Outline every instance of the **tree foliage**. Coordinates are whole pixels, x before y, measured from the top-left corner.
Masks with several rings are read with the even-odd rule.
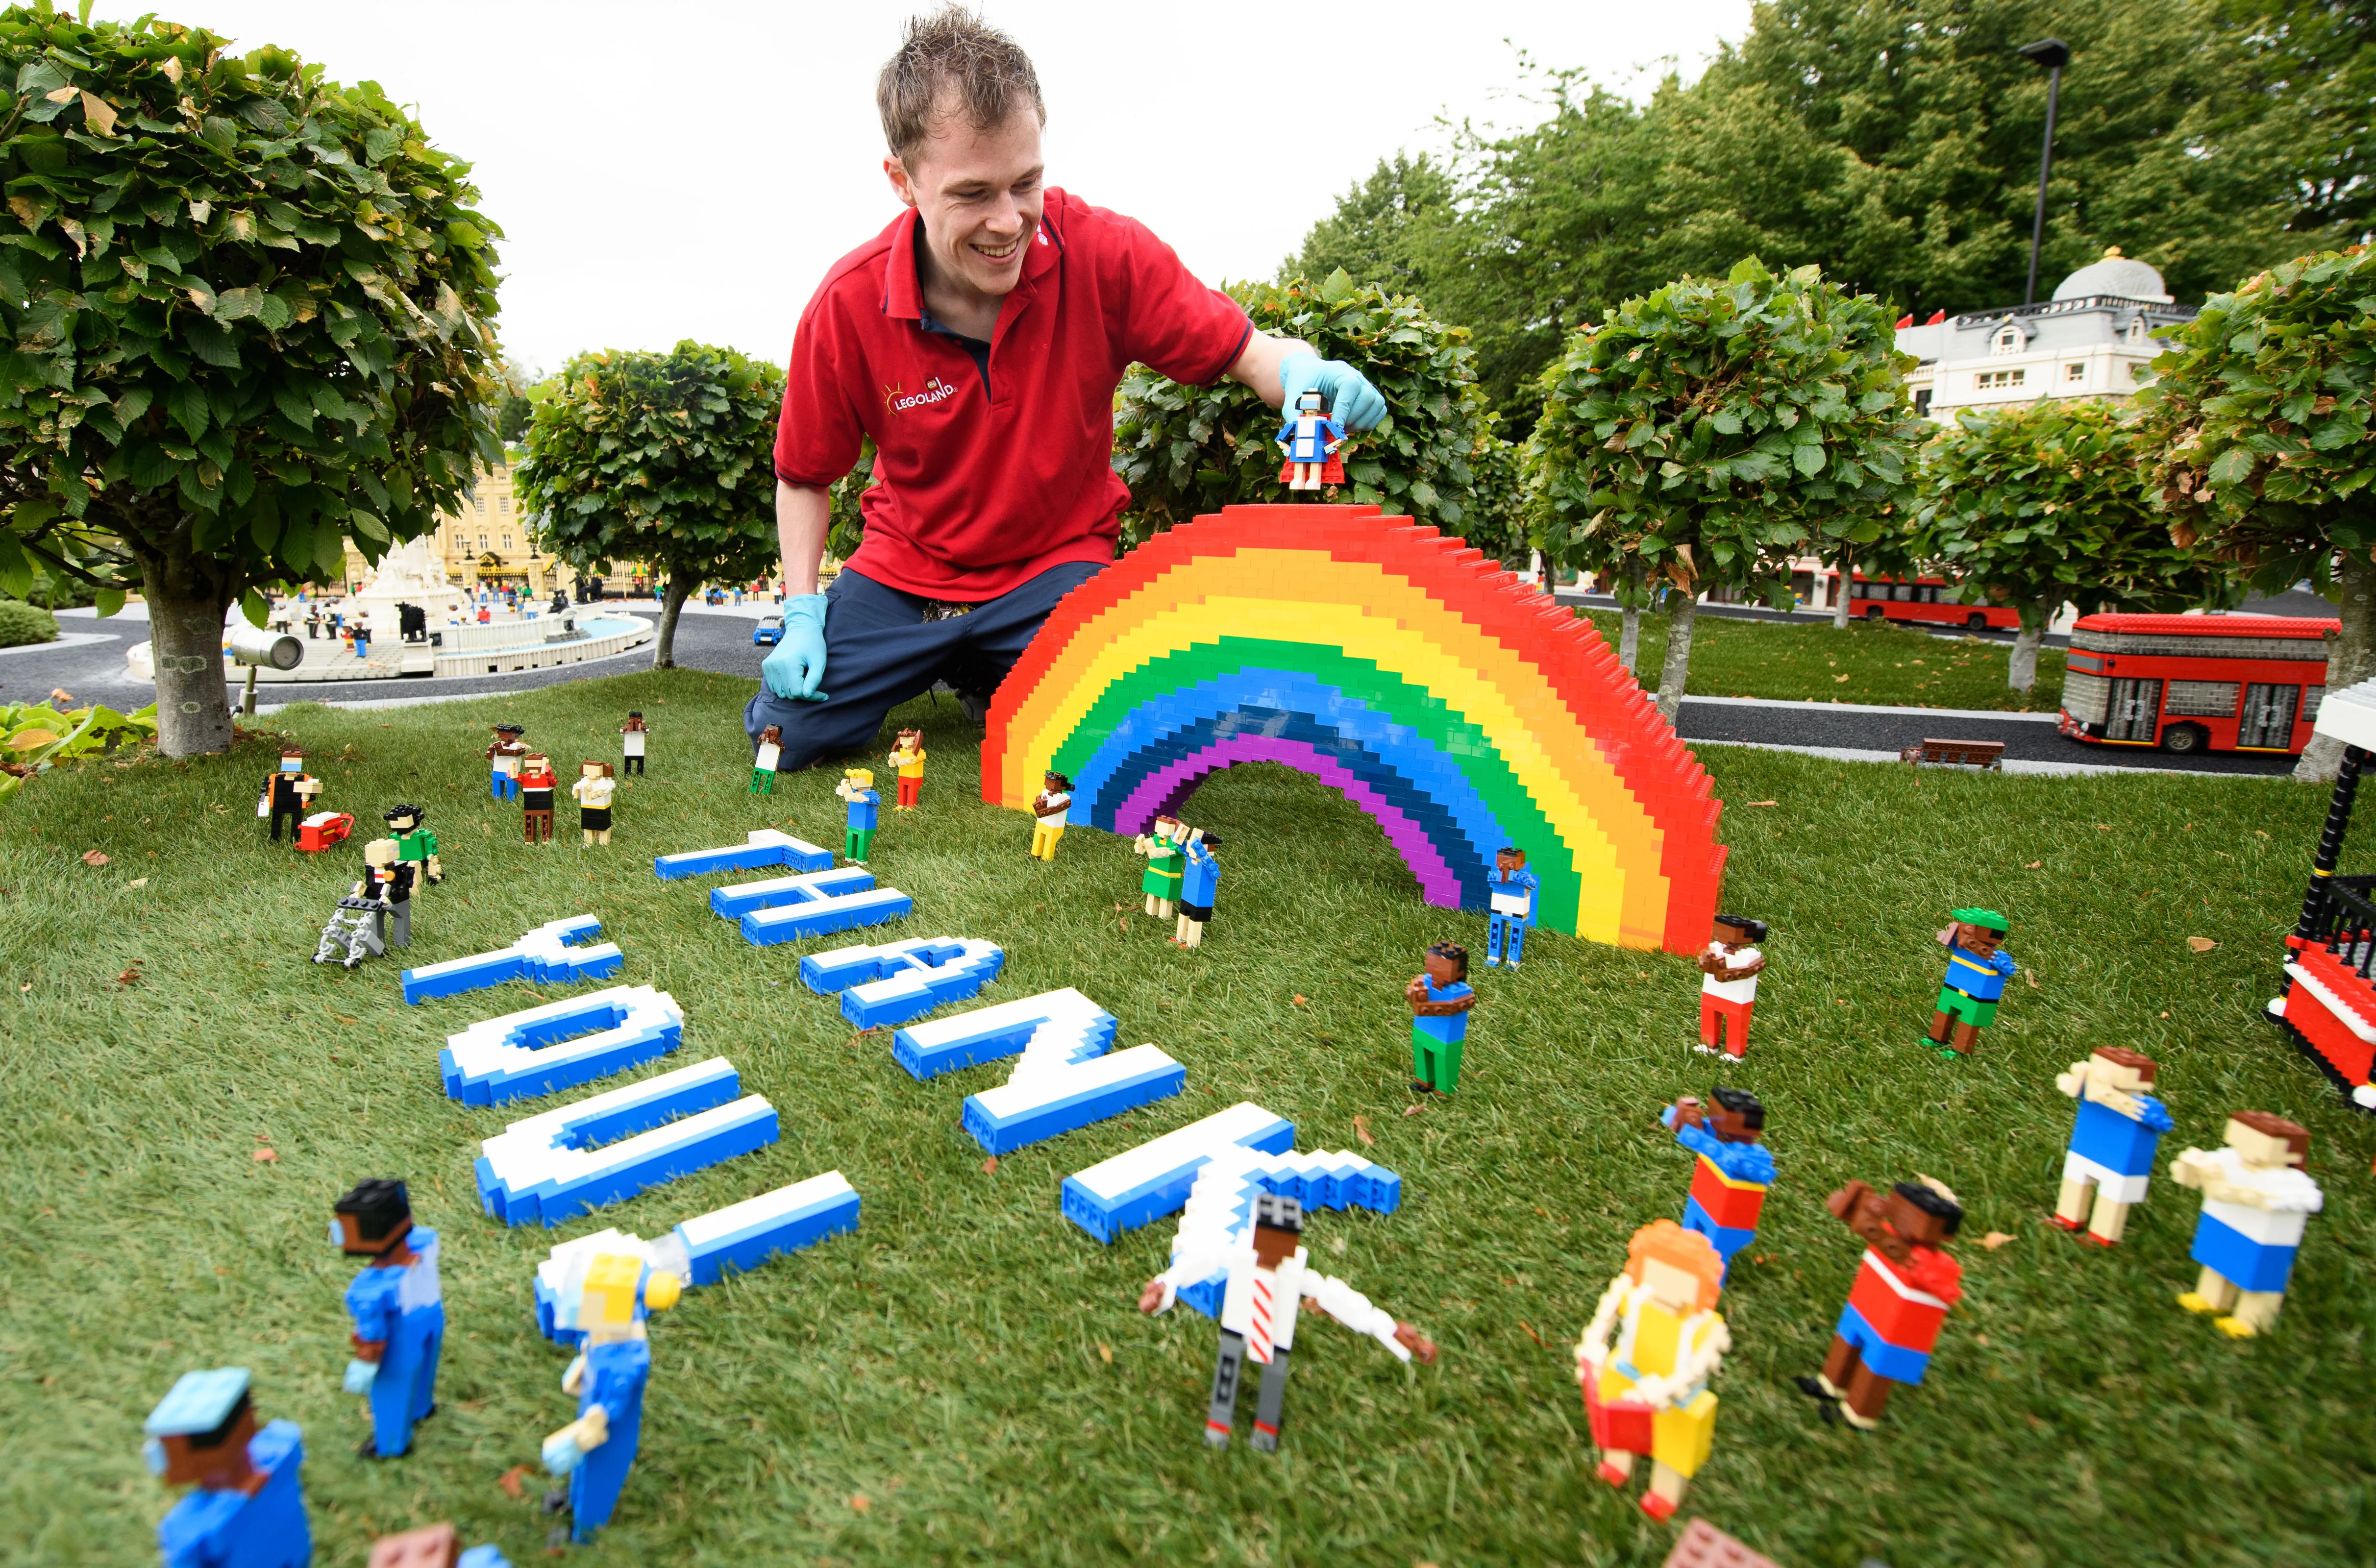
[[[685,340],[666,354],[611,350],[577,355],[562,370],[551,396],[538,401],[515,482],[522,509],[533,515],[535,536],[546,551],[584,572],[602,575],[618,559],[648,562],[668,584],[655,663],[671,665],[673,631],[683,600],[707,579],[745,580],[776,572],[778,556],[772,452],[785,380],[779,368],[734,350]]]
[[[1319,283],[1243,284],[1231,290],[1259,330],[1304,341],[1324,358],[1344,359],[1361,369],[1387,401],[1388,416],[1377,427],[1352,438],[1344,465],[1348,483],[1327,498],[1376,505],[1465,538],[1488,554],[1504,558],[1524,548],[1515,457],[1476,382],[1467,334],[1432,318],[1420,299],[1354,281],[1339,269]],[[1251,389],[1232,381],[1192,387],[1136,365],[1120,386],[1113,467],[1133,491],[1124,542],[1135,542],[1174,523],[1230,505],[1289,500],[1278,476],[1283,457],[1274,441],[1283,418]]]

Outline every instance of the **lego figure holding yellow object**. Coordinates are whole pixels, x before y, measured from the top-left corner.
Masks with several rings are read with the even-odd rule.
[[[611,841],[612,802],[617,786],[612,763],[588,759],[581,762],[581,778],[573,784],[571,792],[579,804],[583,848],[599,842],[607,846]]]
[[[1170,919],[1179,896],[1184,872],[1183,845],[1189,832],[1176,817],[1165,814],[1155,818],[1151,833],[1139,835],[1133,845],[1135,852],[1146,857],[1148,863],[1142,880],[1146,915],[1157,919]]]
[[[887,758],[889,766],[897,771],[897,810],[914,810],[920,802],[926,754],[922,745],[922,731],[917,729],[903,729],[898,732],[897,744]]]
[[[541,1445],[541,1458],[552,1475],[570,1477],[568,1491],[548,1493],[544,1505],[549,1515],[567,1509],[572,1516],[571,1538],[585,1544],[611,1517],[636,1456],[650,1358],[646,1323],[647,1313],[673,1307],[682,1291],[678,1277],[664,1271],[649,1271],[638,1255],[606,1253],[590,1257],[563,1292],[555,1326],[584,1333],[583,1348],[563,1375],[562,1389],[577,1399],[578,1418],[549,1435]]]
[[[1065,826],[1072,799],[1070,779],[1063,774],[1051,771],[1044,775],[1042,790],[1035,799],[1032,809],[1036,819],[1030,854],[1051,862]]]
[[[1598,1475],[1612,1486],[1622,1487],[1631,1479],[1637,1455],[1653,1458],[1652,1479],[1640,1502],[1645,1512],[1662,1521],[1675,1514],[1690,1479],[1709,1455],[1717,1400],[1707,1385],[1731,1344],[1723,1318],[1715,1312],[1724,1271],[1723,1261],[1705,1237],[1662,1218],[1638,1229],[1630,1241],[1625,1269],[1610,1282],[1575,1348],[1576,1368],[1592,1436],[1601,1456]]]
[[[834,792],[847,802],[846,820],[845,858],[863,864],[879,821],[879,794],[873,788],[873,776],[869,769],[849,768]]]
[[[2323,1209],[2323,1192],[2303,1170],[2311,1134],[2304,1126],[2265,1111],[2241,1111],[2231,1113],[2225,1130],[2225,1147],[2210,1153],[2190,1146],[2172,1164],[2170,1175],[2180,1185],[2201,1189],[2204,1198],[2190,1256],[2204,1266],[2194,1289],[2177,1298],[2190,1312],[2219,1312],[2215,1326],[2234,1337],[2249,1336],[2274,1327],[2309,1216]]]

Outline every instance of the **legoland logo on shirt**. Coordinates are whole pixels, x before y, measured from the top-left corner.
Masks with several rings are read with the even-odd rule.
[[[902,385],[895,385],[885,388],[884,399],[886,409],[893,412],[900,412],[911,408],[936,404],[956,394],[957,387],[935,375],[927,380],[921,391],[914,394],[904,394]]]

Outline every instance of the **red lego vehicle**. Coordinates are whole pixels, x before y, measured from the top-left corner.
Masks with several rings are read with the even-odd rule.
[[[350,814],[324,812],[305,817],[299,826],[296,842],[298,849],[309,852],[321,852],[348,838],[352,830],[354,820]]]
[[[1970,630],[2019,628],[2019,612],[2010,607],[1957,603],[1943,598],[1949,586],[1942,577],[1926,577],[1910,580],[1854,575],[1850,581],[1849,611],[1851,617],[1961,626]],[[1830,592],[1838,592],[1838,573],[1825,574]]]
[[[2084,616],[2074,625],[2066,668],[2060,731],[2072,738],[2097,744],[2156,746],[2175,753],[2222,750],[2298,754],[2308,745],[2324,689],[2328,640],[2340,631],[2336,620],[2253,615],[2108,614]]]

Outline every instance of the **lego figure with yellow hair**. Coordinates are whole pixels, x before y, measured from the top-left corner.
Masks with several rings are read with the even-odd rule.
[[[1639,1229],[1631,1239],[1624,1270],[1611,1280],[1575,1348],[1576,1368],[1592,1436],[1601,1456],[1598,1473],[1609,1484],[1622,1488],[1631,1479],[1637,1455],[1653,1458],[1652,1477],[1640,1503],[1645,1512],[1663,1522],[1676,1512],[1690,1479],[1709,1455],[1717,1400],[1707,1385],[1732,1343],[1716,1306],[1721,1289],[1725,1263],[1706,1237],[1665,1218]]]
[[[571,1512],[570,1539],[588,1543],[611,1516],[636,1454],[645,1389],[651,1370],[646,1315],[673,1306],[681,1294],[681,1281],[671,1273],[648,1269],[642,1256],[604,1253],[585,1258],[561,1295],[556,1328],[583,1334],[581,1353],[568,1365],[561,1388],[578,1399],[578,1419],[546,1437],[541,1457],[552,1475],[570,1477],[568,1491],[547,1493],[546,1513]]]
[[[847,802],[845,858],[863,864],[878,822],[879,794],[873,788],[873,771],[863,768],[849,768],[836,790],[836,794]]]

